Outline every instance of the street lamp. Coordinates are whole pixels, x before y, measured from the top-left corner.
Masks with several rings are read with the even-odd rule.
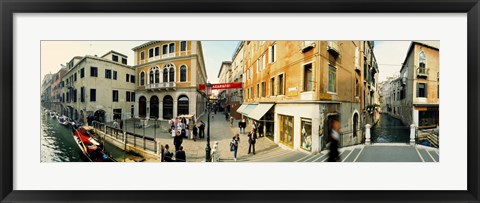
[[[211,150],[210,143],[210,112],[209,107],[210,101],[209,103],[209,98],[211,94],[212,88],[212,86],[210,82],[207,82],[205,89],[206,93],[207,103],[207,109],[208,113],[207,118],[207,138],[206,153],[206,162],[210,162],[211,160],[210,154]]]

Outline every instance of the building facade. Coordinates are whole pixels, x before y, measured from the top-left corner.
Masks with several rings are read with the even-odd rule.
[[[42,81],[41,88],[41,106],[45,107],[43,108],[51,109],[51,84],[54,76],[55,75],[50,73],[45,75]]]
[[[367,84],[363,84],[365,71],[372,73],[373,79],[378,70],[373,74],[372,68],[361,69],[365,62],[363,54],[365,43],[361,41],[246,41],[244,45],[245,81],[243,88],[244,96],[244,104],[237,110],[250,120],[262,123],[264,133],[281,146],[295,150],[301,150],[315,153],[325,148],[326,138],[330,131],[330,122],[334,119],[340,119],[342,126],[340,145],[345,146],[361,143],[363,139],[362,128],[362,105],[364,88]],[[369,80],[374,84],[375,80]]]
[[[55,111],[56,112],[62,112],[63,106],[62,90],[63,86],[62,80],[67,70],[65,66],[61,63],[61,69],[56,73],[55,74],[52,80],[51,87],[51,96],[50,94],[51,100],[51,110]]]
[[[135,99],[135,84],[136,78],[135,70],[130,66],[126,65],[128,56],[114,51],[111,51],[101,57],[87,55],[83,57],[75,57],[67,63],[66,68],[67,70],[62,80],[63,86],[62,90],[63,110],[62,114],[66,115],[76,121],[87,123],[87,117],[91,116],[96,120],[102,122],[109,122],[115,119],[124,119],[132,117],[133,107]]]
[[[202,46],[200,41],[151,41],[133,48],[136,74],[138,78],[135,103],[135,117],[148,118],[170,119],[177,116],[190,114],[200,116],[205,110],[206,100],[198,89],[198,84],[205,84],[207,81],[207,76],[203,56]]]
[[[414,125],[420,128],[433,128],[439,126],[439,46],[437,42],[421,41],[413,41],[410,45],[404,62],[400,71],[400,77],[397,84],[399,84],[396,94],[397,95],[396,99],[399,104],[399,108],[396,112],[405,125],[416,124]]]
[[[217,78],[219,79],[219,83],[228,83],[232,82],[232,71],[231,66],[232,68],[232,62],[230,61],[223,61],[220,67],[219,72]],[[231,89],[224,89],[222,90],[218,90],[217,94],[218,102],[221,108],[221,110],[227,109],[227,107],[229,111],[229,107],[231,99]]]

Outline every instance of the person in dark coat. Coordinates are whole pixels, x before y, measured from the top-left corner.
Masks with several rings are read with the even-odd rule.
[[[192,129],[193,136],[193,140],[196,141],[197,135],[197,128],[195,123],[192,123],[193,128]]]
[[[169,150],[169,145],[167,145],[169,144],[165,145],[164,156],[164,161],[167,162],[172,162],[173,152],[172,154]]]
[[[204,129],[205,131],[205,123],[202,121],[200,121],[201,123],[199,127],[199,138],[204,138],[205,134]]]
[[[248,139],[249,144],[249,148],[248,153],[249,155],[252,151],[251,149],[253,148],[253,155],[255,155],[255,146],[257,137],[256,134],[255,135],[253,128],[249,134],[248,133],[249,141]]]
[[[183,137],[181,135],[180,131],[177,131],[175,138],[174,136],[174,141],[175,151],[178,151],[183,141]]]
[[[180,146],[178,151],[175,152],[175,158],[176,162],[186,162],[186,155],[184,150],[183,152],[183,148],[184,147]]]
[[[339,159],[339,153],[338,148],[339,148],[340,130],[341,126],[340,122],[337,118],[333,118],[331,124],[331,132],[329,136],[330,145],[328,157],[328,162],[337,162]]]

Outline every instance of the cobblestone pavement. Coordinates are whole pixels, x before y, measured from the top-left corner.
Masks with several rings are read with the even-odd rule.
[[[395,144],[381,143],[370,145],[359,145],[348,147],[340,148],[340,161],[345,162],[439,162],[439,152],[438,148],[426,147],[418,145],[412,146],[405,144]],[[237,161],[242,162],[325,162],[328,157],[328,150],[313,154],[301,151],[294,151],[290,149],[285,149],[275,144],[270,138],[262,137],[257,140],[256,147],[256,155],[248,154],[248,138],[246,134],[241,134],[240,138],[239,150],[237,156]],[[210,125],[211,147],[218,141],[218,148],[220,161],[225,162],[229,162],[233,161],[233,152],[229,152],[229,144],[234,134],[239,132],[238,125],[238,121],[234,121],[234,125],[230,127],[229,122],[225,120],[224,114],[219,113],[215,114],[211,113]],[[195,141],[185,138],[182,145],[186,153],[188,162],[201,162],[205,161],[206,138]],[[168,121],[158,121],[156,129],[153,123],[149,121],[148,126],[145,130],[145,136],[155,138],[163,145],[168,144],[173,150],[173,139],[168,132]],[[133,132],[133,120],[129,120],[125,127],[128,132]],[[144,130],[141,128],[135,128],[135,133],[142,135]],[[207,125],[207,117],[205,115],[198,120],[203,120]],[[246,132],[250,131],[250,126],[246,128]],[[138,119],[135,123],[139,124]],[[207,133],[207,128],[204,132]]]
[[[212,149],[215,142],[218,142],[218,148],[220,161],[233,161],[233,152],[229,152],[229,144],[235,133],[239,133],[238,120],[233,122],[235,123],[231,128],[229,122],[225,120],[224,114],[219,113],[215,114],[212,112],[210,116],[210,144]],[[279,147],[271,140],[269,138],[263,137],[258,139],[255,147],[257,155],[248,154],[248,139],[247,134],[241,134],[240,139],[239,150],[237,156],[237,160],[247,161],[266,151],[269,151]],[[174,149],[172,136],[168,132],[168,121],[157,121],[157,126],[156,128],[153,121],[148,121],[148,127],[145,128],[145,136],[148,137],[154,138],[158,141],[160,141],[162,145],[168,144],[171,150]],[[184,139],[182,145],[186,154],[188,162],[200,162],[205,161],[206,135],[204,139],[198,139],[195,141],[188,139]],[[124,126],[125,130],[132,133],[134,132],[134,121],[129,119]],[[135,130],[135,134],[144,135],[144,129],[136,127]],[[207,114],[198,119],[203,121],[208,126],[207,118]],[[140,122],[136,119],[135,124],[139,126]],[[247,127],[246,132],[250,131],[250,127]],[[207,134],[207,126],[205,129],[205,134]]]

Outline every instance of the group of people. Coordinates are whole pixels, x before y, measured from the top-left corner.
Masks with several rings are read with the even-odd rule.
[[[175,146],[175,153],[171,152],[170,153],[170,148],[168,144],[164,146],[163,153],[163,161],[168,162],[186,162],[186,155],[184,150],[183,152],[183,147],[180,145],[179,147]]]
[[[172,137],[176,137],[176,134],[181,134],[179,135],[183,138],[191,139],[195,141],[196,141],[197,137],[201,139],[205,137],[205,133],[204,132],[205,128],[205,124],[202,120],[198,123],[196,123],[195,117],[190,118],[180,117],[176,117],[178,118],[171,119],[169,122],[170,127],[169,130],[170,134],[171,132]]]
[[[258,129],[261,129],[261,124],[257,122],[253,122],[252,128],[251,129],[249,133],[247,134],[249,147],[248,152],[248,154],[254,153],[252,154],[255,155],[255,147],[256,141],[258,138],[263,136],[263,131]],[[240,134],[245,134],[245,129],[247,125],[247,124],[244,118],[237,124],[239,125],[240,133],[235,134],[230,143],[230,149],[233,153],[234,159],[234,161],[237,161],[237,157],[238,149],[240,141]]]

